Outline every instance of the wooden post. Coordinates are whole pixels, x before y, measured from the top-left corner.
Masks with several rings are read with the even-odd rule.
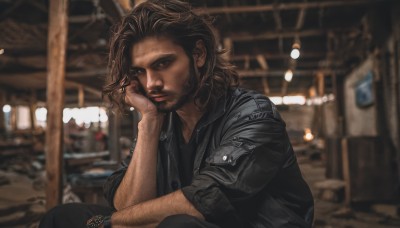
[[[29,103],[31,126],[32,133],[33,133],[36,127],[36,120],[35,113],[37,106],[36,91],[32,90],[32,95],[31,95]]]
[[[108,149],[109,150],[111,159],[116,162],[119,163],[121,159],[121,152],[120,141],[119,141],[121,133],[121,126],[120,121],[121,123],[120,117],[121,119],[120,115],[113,113],[110,109],[109,111],[109,116],[108,114],[109,120],[109,126]]]
[[[45,150],[46,156],[46,172],[47,176],[46,199],[46,208],[49,209],[61,203],[62,199],[62,163],[63,153],[62,148],[63,142],[62,138],[63,130],[62,117],[64,104],[65,84],[65,61],[67,40],[68,24],[68,16],[67,14],[68,0],[51,0],[49,8],[49,21],[48,44],[48,50],[47,97],[47,108],[48,112],[47,117],[46,144]]]
[[[84,88],[82,85],[78,87],[78,107],[82,108],[84,105]]]
[[[223,46],[226,51],[223,55],[223,58],[227,60],[228,61],[230,61],[232,54],[233,47],[233,43],[231,39],[229,38],[224,38],[223,41]]]
[[[4,105],[6,104],[6,93],[4,91],[0,91],[0,138],[5,136],[6,134],[5,117],[3,110],[2,110]]]

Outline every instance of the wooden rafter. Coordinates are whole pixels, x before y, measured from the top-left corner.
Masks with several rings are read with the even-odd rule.
[[[262,70],[267,71],[269,68],[268,64],[264,56],[262,55],[257,55],[256,58]],[[268,83],[268,75],[263,76],[265,77],[261,77],[262,82],[265,95],[269,95],[270,91]]]
[[[337,29],[313,29],[298,31],[294,30],[288,31],[270,31],[257,34],[241,33],[235,33],[227,34],[234,42],[247,41],[259,40],[276,39],[281,37],[284,38],[290,38],[298,36],[299,37],[322,36],[329,32],[350,32],[356,30],[358,30],[358,28],[339,28]]]
[[[387,2],[390,0],[354,0],[352,1],[342,0],[340,1],[313,2],[293,3],[288,3],[272,4],[264,5],[246,6],[224,7],[219,7],[201,8],[195,9],[197,14],[211,14],[234,13],[245,13],[269,11],[273,11],[274,9],[283,10],[307,9],[314,8],[340,7],[356,5],[372,4],[374,3]]]
[[[268,77],[283,77],[287,69],[283,69],[279,70],[238,70],[238,73],[241,78],[252,77],[264,77],[268,74]],[[344,70],[340,69],[334,70],[325,69],[327,70],[296,70],[294,71],[294,75],[299,76],[313,76],[320,72],[324,74],[326,76],[330,75],[335,72],[337,74],[343,74]]]

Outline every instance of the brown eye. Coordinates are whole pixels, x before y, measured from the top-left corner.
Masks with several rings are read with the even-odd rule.
[[[170,60],[164,60],[157,63],[157,68],[161,69],[165,68],[169,66],[171,62]]]
[[[129,73],[130,78],[136,78],[144,74],[144,70],[140,69],[131,69]]]

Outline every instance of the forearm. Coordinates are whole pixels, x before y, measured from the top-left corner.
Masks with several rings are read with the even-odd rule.
[[[195,209],[193,205],[188,201],[180,190],[172,193],[165,196],[141,203],[134,206],[128,207],[113,214],[111,219],[112,227],[115,228],[152,227],[157,226],[162,220],[171,215],[180,214],[186,214],[194,216],[204,220],[204,218],[201,213]]]
[[[159,136],[161,129],[162,122],[161,117],[148,118],[143,117],[138,126],[138,137],[134,153],[126,172],[114,196],[114,206],[117,210],[143,202],[152,199],[156,197],[156,173],[157,153]]]

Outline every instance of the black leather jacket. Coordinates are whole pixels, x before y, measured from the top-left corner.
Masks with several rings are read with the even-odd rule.
[[[160,137],[157,170],[157,184],[159,196],[181,189],[186,198],[202,213],[207,220],[222,227],[311,227],[313,216],[313,198],[309,188],[303,179],[285,129],[285,124],[271,101],[263,95],[242,89],[237,89],[232,91],[217,104],[198,125],[195,133],[197,143],[192,184],[188,186],[181,186],[179,178],[176,155],[177,147],[177,136],[174,132],[174,119],[177,118],[176,113],[170,113],[167,117],[169,119]],[[113,205],[113,197],[130,161],[123,162],[123,167],[110,176],[104,188],[105,195],[110,204]]]

